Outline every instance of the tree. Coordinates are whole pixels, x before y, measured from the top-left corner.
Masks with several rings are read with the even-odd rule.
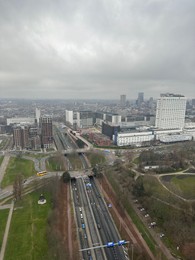
[[[23,178],[22,174],[18,174],[18,176],[17,174],[13,185],[13,190],[14,198],[17,200],[21,199],[23,186]]]
[[[138,178],[133,188],[133,194],[138,197],[141,197],[145,195],[145,191],[143,183],[143,179],[142,178]]]
[[[70,174],[68,171],[65,171],[62,176],[63,181],[64,183],[68,183],[70,180],[71,179]]]

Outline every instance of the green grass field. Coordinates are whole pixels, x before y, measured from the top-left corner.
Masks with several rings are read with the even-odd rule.
[[[178,200],[178,198],[170,193],[169,191],[165,189],[157,179],[158,178],[152,177],[154,176],[149,176],[145,175],[143,179],[144,187],[146,192],[150,194],[152,194],[152,196],[162,200],[171,204],[182,208],[185,206],[185,202],[181,201],[183,200]]]
[[[3,209],[5,210],[0,210],[0,247],[1,249],[4,233],[6,225],[9,212],[9,209]]]
[[[164,184],[171,190],[175,193],[185,198],[186,199],[195,199],[195,176],[194,176],[186,174],[184,175],[179,175],[175,176],[175,175],[168,176],[169,178],[167,179],[166,177],[162,177],[162,180],[164,180]]]
[[[13,184],[14,181],[17,174],[21,174],[25,177],[24,178],[31,176],[36,173],[35,168],[34,170],[34,165],[33,161],[24,159],[23,158],[11,157],[2,182],[2,187],[5,187],[9,185]]]
[[[4,157],[2,156],[0,156],[0,166],[2,162]]]
[[[50,211],[51,205],[51,201],[49,193],[44,193],[47,203],[43,205],[38,205],[37,201],[38,201],[41,192],[34,192],[22,198],[23,200],[18,209],[13,212],[10,230],[5,255],[5,260],[35,260],[41,260],[45,259],[48,251],[47,239],[46,238],[47,218]]]

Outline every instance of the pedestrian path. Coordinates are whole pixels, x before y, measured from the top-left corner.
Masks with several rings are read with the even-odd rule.
[[[9,213],[6,226],[4,235],[1,249],[0,256],[0,260],[3,260],[4,259],[5,251],[7,243],[8,236],[11,222],[13,212],[14,206],[14,202],[13,200],[11,204],[6,205],[8,206],[9,205],[10,210]],[[1,206],[1,210],[2,208],[4,206]]]

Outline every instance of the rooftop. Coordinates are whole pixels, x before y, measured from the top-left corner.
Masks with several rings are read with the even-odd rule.
[[[162,97],[184,97],[184,95],[178,94],[168,93],[164,93],[159,95]]]

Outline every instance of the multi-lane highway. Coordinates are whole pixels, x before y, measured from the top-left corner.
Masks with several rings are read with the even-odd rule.
[[[96,245],[100,245],[101,244],[101,240],[95,221],[92,210],[83,181],[80,177],[79,179],[75,180],[72,181],[72,189],[75,208],[76,218],[77,218],[78,230],[80,241],[80,245],[82,249],[84,248],[88,248]],[[87,250],[82,252],[83,259],[106,259],[104,255],[104,253],[102,249],[95,250],[97,251]]]
[[[98,187],[97,187],[94,179],[84,178],[79,178],[72,181],[72,190],[75,208],[76,217],[78,226],[78,230],[80,242],[81,249],[88,249],[81,252],[83,259],[98,259],[119,260],[128,259],[125,255],[123,247],[119,246],[104,246],[107,245],[111,242],[117,243],[121,239],[116,229],[103,198],[100,194]],[[99,246],[103,246],[105,247],[96,248],[94,248]]]
[[[71,183],[72,193],[74,205],[74,209],[77,223],[78,231],[78,235],[80,244],[82,259],[105,260],[127,260],[128,258],[125,254],[122,246],[114,246],[114,244],[121,240],[119,235],[114,224],[105,202],[101,195],[96,183],[95,179],[86,177],[82,177],[72,180]],[[56,143],[61,150],[66,149],[77,149],[78,147],[76,143],[68,136],[70,135],[64,133],[62,129],[56,128]],[[82,163],[84,169],[88,170],[88,164],[85,157],[83,153],[79,153],[79,157]],[[72,167],[69,161],[70,169]]]

